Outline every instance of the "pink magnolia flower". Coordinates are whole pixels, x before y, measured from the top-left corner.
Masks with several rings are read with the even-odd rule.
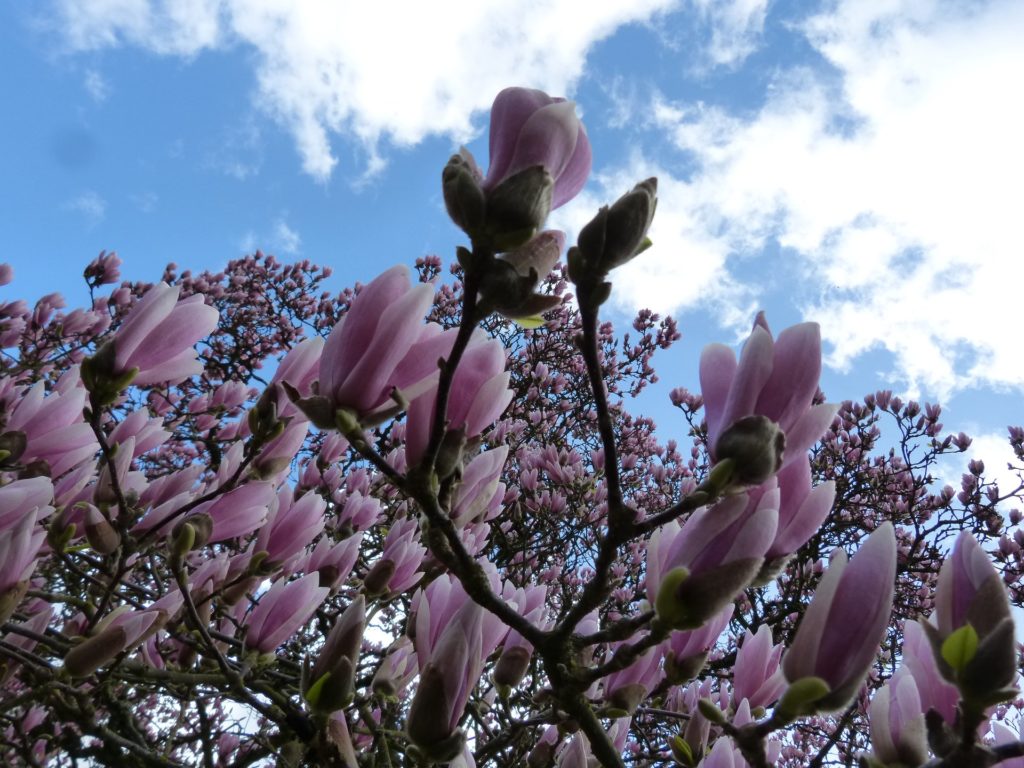
[[[617,717],[632,714],[647,695],[665,677],[661,667],[662,645],[658,644],[647,649],[628,667],[610,674],[603,680],[604,698],[611,710],[610,716]],[[628,641],[611,645],[610,649],[614,654],[614,649],[620,645],[629,645]]]
[[[827,429],[836,411],[836,405],[826,404],[813,406],[812,401],[817,390],[821,367],[820,329],[816,323],[805,323],[786,329],[774,341],[763,314],[759,313],[738,363],[732,349],[722,344],[711,344],[703,350],[700,363],[700,379],[705,408],[709,446],[713,457],[718,460],[721,437],[742,419],[753,416],[763,417],[778,425],[785,436],[785,449],[773,471],[797,459],[803,459],[808,449]],[[755,484],[764,480],[758,471]]]
[[[261,528],[253,546],[253,552],[266,552],[266,562],[270,564],[283,565],[303,551],[324,528],[327,503],[323,498],[314,493],[307,493],[297,500],[293,499],[291,487],[286,484],[277,494],[277,504],[271,506],[267,521]]]
[[[766,554],[768,560],[787,557],[795,552],[809,540],[820,527],[831,510],[835,499],[835,482],[830,480],[812,488],[810,462],[800,457],[784,465],[776,477],[780,493],[779,524],[773,541]]]
[[[427,550],[418,540],[418,522],[413,518],[402,518],[394,523],[388,532],[380,559],[376,561],[364,578],[364,586],[371,595],[398,594],[412,587],[423,574],[418,569],[422,563]]]
[[[584,128],[575,113],[575,104],[559,97],[551,97],[539,90],[510,86],[499,93],[492,105],[490,127],[490,166],[482,185],[485,191],[490,191],[517,173],[533,166],[544,166],[554,181],[551,209],[558,208],[576,196],[585,184],[592,163],[590,143]]]
[[[748,498],[742,493],[727,498],[711,507],[703,507],[694,512],[681,528],[674,520],[656,531],[647,544],[647,595],[661,617],[677,629],[696,629],[722,609],[754,578],[763,564],[765,552],[773,540],[777,524],[779,494],[777,490],[763,495],[754,512],[747,514]]]
[[[125,610],[111,614],[97,625],[93,634],[83,642],[75,646],[64,656],[64,667],[74,678],[87,676],[123,652],[142,642],[154,632],[168,619],[168,612],[159,608],[140,611]]]
[[[264,593],[246,621],[245,646],[262,654],[271,653],[307,622],[329,593],[328,588],[319,586],[319,577],[315,572],[292,582],[277,581]]]
[[[26,446],[18,461],[24,464],[44,461],[49,469],[48,475],[55,478],[94,455],[99,448],[92,430],[82,417],[87,393],[80,385],[77,365],[64,374],[51,392],[46,395],[44,382],[38,382],[24,392],[15,404],[4,431],[25,433]]]
[[[874,696],[869,707],[870,734],[874,757],[883,763],[916,766],[924,763],[928,756],[924,711],[913,676],[900,669]]]
[[[417,656],[411,640],[403,635],[391,646],[371,682],[371,688],[377,694],[391,697],[400,696],[402,692],[418,672]]]
[[[14,610],[22,597],[36,563],[37,556],[46,538],[46,531],[36,523],[40,513],[44,516],[53,510],[48,507],[43,507],[38,511],[31,512],[9,528],[0,529],[0,619],[6,620]]]
[[[1016,678],[1017,656],[1013,620],[1005,587],[997,571],[970,531],[964,531],[958,536],[952,551],[940,570],[936,591],[935,614],[937,628],[929,624],[922,625],[929,634],[939,671],[949,682],[955,682],[965,698],[984,700],[996,691],[1010,687]],[[961,670],[953,669],[940,652],[943,642],[953,633],[966,625],[972,626],[978,640],[977,649]]]
[[[405,391],[436,371],[437,355],[427,355],[429,360],[421,360],[423,349],[410,356],[410,350],[425,338],[436,346],[435,337],[450,342],[451,336],[426,331],[423,320],[433,300],[434,287],[428,284],[410,285],[408,268],[400,264],[384,272],[361,290],[352,302],[350,309],[329,335],[320,359],[318,397],[313,399],[329,410],[324,414],[306,411],[318,426],[333,426],[334,412],[340,408],[349,408],[361,417],[394,403],[390,398],[394,389]]]
[[[753,708],[769,706],[776,701],[784,689],[786,684],[780,665],[780,661],[783,650],[783,644],[773,645],[771,630],[767,624],[762,624],[756,634],[751,634],[749,630],[745,631],[742,645],[738,649],[733,671],[733,703],[746,699]]]
[[[484,610],[467,598],[445,626],[427,658],[420,657],[421,665],[420,680],[409,710],[406,725],[409,737],[427,756],[436,761],[445,762],[452,760],[462,751],[464,740],[458,726],[471,692],[479,680],[487,654],[484,650]]]
[[[41,509],[46,508],[51,511],[54,498],[54,485],[48,477],[40,476],[13,481],[0,488],[0,531],[11,527]],[[46,516],[35,514],[36,519],[41,519]]]
[[[274,488],[269,482],[249,482],[211,501],[195,507],[194,514],[206,513],[212,518],[213,527],[209,542],[213,543],[237,537],[252,532],[263,525],[269,513],[269,508],[274,499]]]
[[[451,512],[452,519],[457,528],[462,528],[474,520],[487,521],[496,516],[500,511],[506,488],[500,477],[507,458],[508,446],[504,445],[494,450],[487,451],[478,455],[464,468],[461,481],[455,492]]]
[[[163,420],[159,418],[151,418],[146,409],[140,409],[132,412],[112,430],[107,439],[110,444],[121,444],[126,442],[129,437],[134,439],[132,454],[131,458],[136,458],[160,446],[171,436],[171,432],[163,428]]]
[[[357,559],[363,534],[359,532],[335,545],[326,537],[320,539],[304,563],[300,562],[296,569],[306,572],[317,572],[320,577],[320,584],[333,590],[347,580]]]
[[[931,644],[921,622],[915,621],[907,621],[904,626],[904,640],[902,654],[902,668],[914,678],[915,686],[921,700],[922,710],[926,712],[930,709],[936,710],[947,724],[953,725],[956,715],[956,709],[960,694],[955,685],[946,681],[940,673],[936,663]]]
[[[820,677],[829,687],[828,693],[811,703],[820,712],[835,711],[846,705],[861,686],[876,656],[885,633],[892,607],[896,568],[896,543],[892,523],[885,522],[875,530],[848,563],[846,554],[840,549],[835,552],[798,629],[797,634],[783,660],[783,672],[791,684],[804,678]]]
[[[476,437],[499,417],[511,401],[512,393],[508,386],[510,375],[505,369],[507,357],[504,347],[495,339],[483,340],[476,335],[467,349],[453,378],[447,412],[448,431],[461,430],[466,439]],[[412,401],[408,411],[406,434],[406,457],[410,465],[420,463],[426,450],[435,414],[436,392],[432,390]]]
[[[721,611],[698,629],[686,631],[673,631],[670,635],[665,656],[665,674],[673,684],[679,684],[694,678],[704,666],[708,653],[728,624],[733,614],[733,606],[730,602]]]
[[[588,768],[591,764],[591,753],[589,741],[583,731],[577,731],[559,752],[556,764],[557,768]]]
[[[746,762],[739,751],[733,744],[732,740],[722,734],[715,742],[710,752],[698,764],[698,768],[744,768]]]
[[[108,374],[110,378],[118,378],[137,368],[136,374],[130,382],[142,386],[164,382],[176,383],[189,376],[200,373],[203,369],[192,346],[213,331],[218,321],[218,313],[214,308],[206,305],[202,295],[196,294],[178,301],[180,286],[172,287],[162,282],[153,286],[133,308],[113,338],[113,364]]]
[[[526,674],[533,651],[533,645],[522,636],[518,631],[513,629],[509,631],[504,641],[501,654],[494,668],[493,677],[495,684],[507,690],[519,684]],[[546,614],[548,595],[548,588],[538,585],[517,588],[512,595],[505,595],[507,602],[515,605],[518,612],[531,623],[543,629],[547,628]]]

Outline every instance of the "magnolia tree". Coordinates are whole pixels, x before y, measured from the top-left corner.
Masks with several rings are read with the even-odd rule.
[[[0,305],[0,610],[0,757],[5,765],[558,766],[1022,766],[1024,746],[1015,728],[1018,656],[1010,607],[1022,602],[1021,484],[1000,489],[973,460],[958,491],[936,479],[943,457],[967,450],[969,437],[943,434],[939,406],[902,402],[888,392],[835,405],[819,392],[820,337],[812,322],[774,334],[760,314],[741,352],[713,344],[699,358],[700,392],[672,391],[684,444],[658,441],[651,420],[629,414],[625,404],[655,378],[651,357],[679,338],[674,322],[643,311],[621,339],[600,316],[614,270],[643,251],[656,205],[656,180],[642,181],[585,226],[560,267],[565,236],[542,228],[548,213],[580,192],[591,166],[590,143],[571,102],[516,87],[499,93],[492,111],[488,175],[465,149],[448,162],[441,177],[448,213],[469,238],[446,284],[437,258],[390,270],[334,298],[320,288],[328,270],[256,255],[197,276],[169,267],[156,285],[119,283],[118,258],[103,253],[85,270],[92,306],[67,312],[59,295]],[[1010,428],[1010,442],[1024,464],[1024,429]]]

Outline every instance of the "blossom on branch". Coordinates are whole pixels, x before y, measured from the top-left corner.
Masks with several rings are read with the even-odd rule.
[[[799,626],[797,633],[783,659],[783,670],[790,687],[783,696],[780,708],[804,709],[802,713],[835,711],[846,705],[861,686],[876,657],[891,614],[896,572],[896,546],[893,526],[888,521],[877,528],[848,563],[846,553],[837,549]],[[800,697],[796,685],[813,678],[823,684],[814,696]]]

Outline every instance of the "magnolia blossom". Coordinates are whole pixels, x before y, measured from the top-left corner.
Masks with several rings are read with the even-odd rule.
[[[81,386],[77,367],[72,367],[61,378],[53,389],[47,394],[44,382],[40,381],[22,392],[7,420],[4,431],[23,433],[26,443],[19,459],[23,464],[44,463],[49,468],[47,473],[54,479],[94,455],[98,448],[95,436],[89,424],[85,422],[82,415],[87,393]]]
[[[625,669],[611,673],[603,680],[604,698],[614,716],[631,715],[648,694],[664,676],[661,668],[662,646],[658,644],[647,649],[641,654]],[[611,646],[612,655],[616,648],[629,643],[618,643]]]
[[[693,629],[699,627],[729,603],[757,574],[764,562],[764,555],[774,536],[778,517],[778,490],[764,495],[751,515],[747,513],[748,500],[746,494],[736,494],[711,507],[702,507],[690,516],[682,528],[674,520],[656,531],[647,544],[647,595],[660,616],[676,629]]]
[[[290,583],[282,579],[276,582],[264,593],[246,621],[245,646],[262,654],[271,653],[284,642],[300,627],[306,623],[330,592],[327,588],[319,586],[319,575],[312,573]]]
[[[762,440],[758,433],[746,437],[729,432],[730,428],[747,417],[762,417],[777,425],[785,436],[783,452],[770,461],[777,462],[764,477],[760,471],[755,472],[754,485],[790,462],[804,457],[807,450],[827,429],[836,411],[835,404],[812,405],[821,370],[820,330],[816,323],[805,323],[786,329],[774,341],[762,312],[756,321],[738,362],[731,348],[721,344],[708,345],[701,354],[700,378],[708,432],[708,441],[713,458],[719,459],[722,435],[736,436],[730,442],[742,446],[741,450],[733,450],[734,458],[752,461],[756,451],[776,451],[774,446],[747,445]],[[739,472],[747,471],[745,467],[738,467]]]
[[[584,185],[590,170],[592,160],[589,140],[582,124],[575,114],[575,104],[559,97],[551,97],[539,90],[511,87],[500,92],[493,102],[490,125],[490,165],[482,186],[488,192],[516,174],[533,166],[543,166],[554,180],[551,209],[560,207],[577,195]]]
[[[828,693],[810,703],[820,712],[833,711],[845,706],[861,686],[876,656],[885,633],[892,607],[896,569],[896,542],[892,524],[886,521],[874,531],[849,562],[843,550],[836,551],[799,626],[796,636],[783,659],[783,669],[786,679],[792,684],[804,678],[820,678],[828,685]]]
[[[874,696],[869,707],[869,716],[873,756],[884,763],[917,766],[925,762],[928,755],[924,713],[913,676],[900,669]]]
[[[670,635],[665,656],[665,674],[674,685],[691,679],[698,674],[707,659],[708,653],[727,626],[733,614],[733,604],[726,604],[719,613],[698,629],[686,631],[673,631]]]
[[[907,621],[904,625],[904,640],[902,652],[902,668],[913,677],[923,711],[934,709],[948,724],[953,725],[956,715],[956,709],[960,696],[956,686],[944,679],[938,669],[932,647],[928,639],[927,632],[920,621]]]
[[[504,347],[494,339],[482,340],[479,335],[475,335],[467,349],[453,378],[447,410],[448,432],[460,431],[465,438],[476,437],[500,416],[512,399],[512,393],[508,386],[510,375],[505,369],[507,358]],[[413,401],[409,408],[406,435],[406,456],[410,465],[415,465],[422,459],[428,443],[435,416],[436,396],[434,391],[430,391]]]
[[[318,397],[326,399],[327,423],[320,417],[320,426],[333,426],[333,411],[347,407],[362,417],[387,404],[395,387],[409,396],[408,389],[436,371],[437,354],[425,362],[422,357],[426,350],[409,353],[424,335],[423,319],[433,300],[434,287],[428,284],[411,285],[407,266],[400,265],[387,270],[363,288],[353,301],[347,313],[331,332],[324,347],[319,367]],[[320,415],[308,412],[316,424]]]
[[[951,553],[941,568],[936,589],[936,627],[928,624],[921,625],[929,633],[939,670],[946,679],[955,683],[965,697],[982,700],[996,691],[1010,687],[1016,678],[1017,656],[1013,621],[1005,588],[998,573],[985,553],[969,531],[963,531],[958,537]],[[961,668],[955,668],[942,651],[943,643],[955,632],[969,625],[977,640],[977,646],[969,658],[963,658]]]
[[[735,703],[746,699],[753,708],[769,706],[776,701],[786,686],[786,682],[779,664],[784,647],[781,643],[776,645],[772,643],[772,634],[768,625],[762,623],[756,634],[751,634],[749,630],[745,631],[743,641],[738,650],[733,670],[733,699]]]
[[[484,610],[467,598],[442,631],[427,657],[420,656],[421,669],[419,685],[411,704],[406,724],[410,739],[430,757],[438,762],[451,760],[462,751],[462,735],[457,728],[470,695],[480,676],[486,655],[484,648]]]
[[[206,305],[202,294],[195,294],[179,301],[180,286],[170,286],[162,282],[153,286],[134,307],[120,327],[111,343],[113,347],[113,366],[106,373],[113,379],[135,370],[131,382],[137,385],[148,385],[163,382],[175,383],[202,371],[202,366],[197,359],[193,345],[206,336],[217,326],[218,314],[214,308]]]

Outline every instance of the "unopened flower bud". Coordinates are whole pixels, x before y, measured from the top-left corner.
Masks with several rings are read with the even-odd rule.
[[[396,564],[390,559],[381,559],[374,564],[366,575],[363,580],[365,592],[369,595],[374,598],[387,592],[389,583],[396,572]]]
[[[539,315],[561,304],[561,299],[555,295],[534,293],[540,281],[549,274],[557,262],[564,244],[564,233],[557,231],[549,230],[539,234],[521,247],[496,259],[492,259],[484,270],[480,288],[481,297],[480,306],[487,311],[496,311],[509,318],[516,319]]]
[[[550,173],[540,165],[527,168],[504,180],[487,194],[486,227],[487,237],[496,251],[507,251],[526,244],[540,229],[551,209],[554,182]]]
[[[523,680],[529,667],[531,653],[527,648],[520,646],[504,649],[496,664],[493,673],[493,679],[497,688],[508,690],[515,687]]]
[[[338,618],[311,672],[312,685],[306,695],[306,699],[320,712],[331,712],[340,709],[348,703],[354,687],[356,667],[358,663],[365,623],[365,598],[360,594]]]
[[[634,186],[632,190],[621,197],[610,207],[602,207],[597,216],[581,230],[578,239],[578,246],[588,267],[603,275],[617,267],[625,264],[648,247],[650,243],[646,236],[654,216],[657,203],[657,178],[650,178]]]
[[[484,222],[485,204],[484,193],[480,186],[479,175],[471,156],[464,151],[459,154],[453,155],[444,169],[442,175],[442,187],[446,208],[453,222],[471,237],[480,229]]]
[[[744,417],[736,421],[721,434],[716,444],[716,453],[719,460],[730,459],[734,461],[734,482],[743,486],[751,486],[758,485],[768,480],[781,468],[785,446],[785,435],[776,423],[764,416],[754,415]]]
[[[72,648],[66,655],[64,661],[64,668],[73,678],[86,677],[114,658],[125,649],[127,642],[127,633],[123,627],[116,626],[85,640]]]
[[[87,504],[85,515],[85,531],[87,540],[94,550],[100,554],[106,555],[115,551],[120,544],[120,535],[107,519],[103,516],[99,509],[91,504]]]

